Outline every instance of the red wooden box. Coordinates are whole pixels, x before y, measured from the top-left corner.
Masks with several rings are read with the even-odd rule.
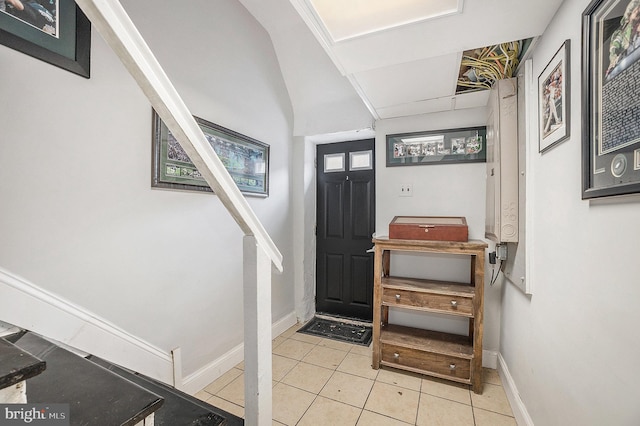
[[[468,229],[465,217],[404,216],[396,216],[389,225],[389,239],[419,240],[456,241],[468,241]]]

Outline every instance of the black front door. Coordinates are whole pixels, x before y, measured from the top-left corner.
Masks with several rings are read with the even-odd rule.
[[[368,320],[372,320],[373,282],[373,254],[366,251],[372,247],[372,235],[375,229],[375,172],[374,139],[321,145],[317,149],[317,237],[316,308],[317,312]]]

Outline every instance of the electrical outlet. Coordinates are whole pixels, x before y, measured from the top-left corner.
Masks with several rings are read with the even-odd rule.
[[[508,255],[507,250],[507,245],[505,244],[497,244],[496,247],[496,255],[497,259],[502,260],[500,261],[506,260]]]
[[[408,184],[404,183],[406,184],[401,184],[400,187],[399,196],[404,197],[412,197],[413,195],[413,186],[412,184]]]

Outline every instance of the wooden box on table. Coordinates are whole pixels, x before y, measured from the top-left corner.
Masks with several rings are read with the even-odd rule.
[[[389,239],[414,240],[451,241],[468,241],[468,228],[465,217],[424,216],[396,216],[389,225]]]

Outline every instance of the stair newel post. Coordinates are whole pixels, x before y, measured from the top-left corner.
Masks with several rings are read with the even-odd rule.
[[[271,261],[268,255],[258,243],[255,237],[248,235],[243,238],[244,263],[243,270],[244,297],[244,351],[245,419],[246,425],[272,425],[272,374],[271,339]]]

